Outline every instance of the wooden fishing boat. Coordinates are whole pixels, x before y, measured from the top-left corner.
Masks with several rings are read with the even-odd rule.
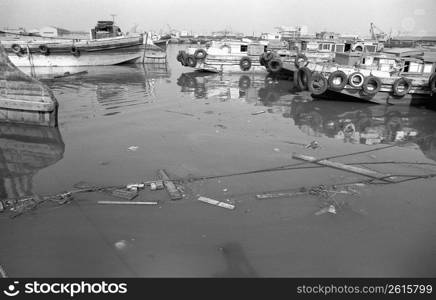
[[[260,59],[268,72],[273,73],[288,72],[292,73],[309,62],[318,63],[334,61],[337,54],[346,53],[375,53],[380,52],[383,48],[383,44],[377,41],[371,40],[353,40],[331,39],[306,39],[302,40],[290,42],[289,46],[290,50],[284,53],[275,51],[267,52],[262,55]]]
[[[377,103],[390,104],[412,104],[431,99],[436,92],[436,52],[425,52],[419,49],[389,49],[377,54],[355,53],[350,52],[337,55],[334,63],[309,63],[295,72],[295,79],[301,89],[308,89],[315,95],[343,94],[359,99]]]
[[[40,38],[13,40],[1,41],[5,48],[12,63],[18,67],[37,67],[58,66],[62,67],[75,66],[88,66],[115,65],[125,63],[139,63],[156,62],[167,59],[165,50],[155,45],[151,39],[145,38],[143,34],[127,35],[122,34],[120,28],[114,25],[112,21],[99,21],[96,27],[91,30],[91,39],[87,40],[69,39],[54,39]]]
[[[177,60],[184,66],[190,67],[200,71],[204,71],[216,73],[266,73],[265,68],[260,64],[259,57],[266,50],[268,45],[264,43],[247,42],[234,40],[223,40],[221,41],[215,41],[207,48],[196,48],[190,47],[185,51],[181,51],[178,53]]]
[[[50,89],[42,83],[26,75],[15,67],[9,59],[2,45],[0,43],[0,122],[15,122],[40,125],[53,127],[57,126],[57,119],[58,103]]]

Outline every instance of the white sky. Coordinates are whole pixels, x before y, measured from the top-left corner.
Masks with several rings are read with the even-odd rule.
[[[228,29],[248,33],[256,33],[274,31],[274,27],[282,25],[307,25],[309,32],[325,30],[345,33],[368,34],[370,21],[388,33],[392,29],[394,33],[399,31],[417,35],[436,35],[436,0],[243,0],[79,0],[0,0],[0,28],[8,27],[12,28],[23,27],[27,29],[37,28],[47,25],[52,25],[72,30],[88,30],[94,26],[97,20],[112,20],[111,14],[116,14],[116,21],[123,31],[128,31],[135,23],[144,30],[168,31],[168,24],[175,29],[206,33],[216,30]]]

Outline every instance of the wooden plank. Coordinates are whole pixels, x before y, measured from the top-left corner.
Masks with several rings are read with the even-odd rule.
[[[157,202],[151,202],[135,201],[137,202],[129,201],[98,201],[98,204],[105,204],[122,205],[156,205],[159,203]]]
[[[293,154],[293,158],[299,159],[305,161],[317,164],[322,165],[341,170],[366,176],[371,178],[380,180],[388,182],[395,182],[389,178],[391,174],[385,174],[375,171],[355,166],[352,166],[337,162],[333,162],[326,159],[318,159],[314,157],[301,154]]]
[[[233,210],[235,207],[236,206],[227,203],[205,197],[199,197],[198,200],[202,202],[210,204],[224,208]]]
[[[165,170],[159,170],[158,172],[158,176],[164,181],[164,185],[172,201],[173,200],[178,200],[183,198],[182,194],[180,192],[176,187],[175,185],[171,180]]]

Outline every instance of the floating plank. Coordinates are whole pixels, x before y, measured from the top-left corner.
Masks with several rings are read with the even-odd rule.
[[[394,181],[388,177],[392,176],[389,174],[385,174],[375,171],[359,167],[347,165],[342,163],[337,162],[333,162],[326,159],[318,159],[314,157],[301,154],[294,154],[293,157],[294,158],[313,163],[330,167],[366,176],[371,178],[380,180],[393,183]]]
[[[177,189],[175,185],[171,180],[165,170],[160,169],[158,172],[158,176],[163,180],[164,184],[165,187],[172,201],[173,200],[178,200],[183,198],[183,196],[179,190]]]
[[[119,189],[113,190],[111,194],[116,197],[125,199],[130,200],[131,200],[137,196],[138,195],[137,191],[131,191]]]
[[[98,201],[98,204],[106,204],[123,205],[156,205],[159,203],[157,202],[151,202],[135,201],[137,202],[129,201]]]
[[[283,192],[281,193],[269,193],[257,194],[256,197],[258,199],[266,199],[275,198],[290,197],[302,195],[309,193],[307,192]]]
[[[233,210],[235,207],[236,206],[227,203],[205,197],[199,197],[198,200],[202,202],[203,202],[217,206],[224,208]]]

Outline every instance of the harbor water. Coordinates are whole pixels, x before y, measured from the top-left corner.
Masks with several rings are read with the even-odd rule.
[[[184,199],[171,202],[165,190],[142,190],[134,201],[157,201],[158,205],[100,205],[97,201],[118,199],[101,192],[75,194],[72,201],[62,205],[47,202],[12,219],[7,209],[0,213],[0,267],[11,277],[358,277],[397,277],[436,276],[436,203],[434,199],[436,164],[436,111],[421,107],[379,105],[366,103],[312,99],[308,92],[294,90],[292,81],[258,75],[196,73],[176,61],[177,52],[187,46],[168,45],[168,64],[157,64],[61,69],[36,68],[30,71],[51,88],[59,103],[59,128],[44,128],[0,123],[0,199],[13,199],[56,194],[71,190],[77,182],[86,182],[101,186],[118,186],[156,179],[158,169],[165,169],[170,176],[183,182]],[[326,198],[309,193],[281,198],[257,199],[256,194],[293,190],[304,191],[313,187],[339,185],[349,182],[362,182],[369,179],[361,175],[301,162],[293,158],[293,154],[303,154],[319,158],[334,157],[332,161],[357,165],[402,179],[412,179],[401,183],[359,184],[348,194],[333,194]],[[200,196],[235,205],[234,211],[198,201]],[[71,76],[58,76],[69,72]]]

